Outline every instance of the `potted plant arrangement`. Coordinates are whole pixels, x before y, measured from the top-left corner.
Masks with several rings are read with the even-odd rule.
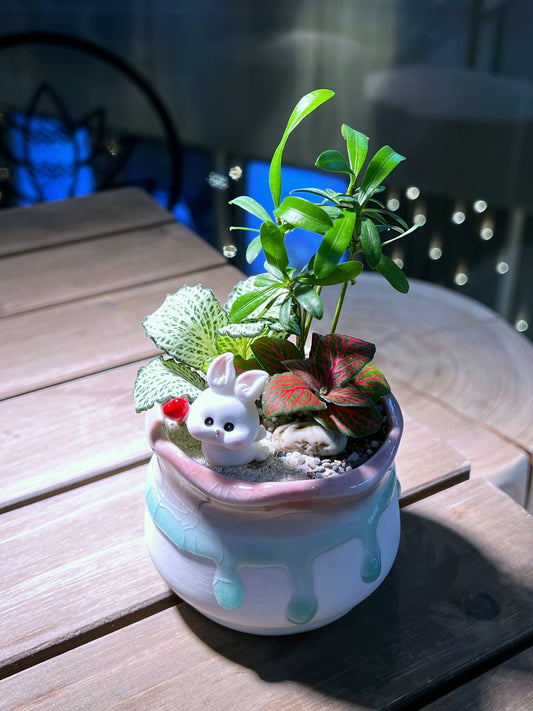
[[[153,451],[146,487],[146,536],[150,553],[159,572],[177,594],[211,619],[234,629],[261,634],[286,634],[316,628],[338,618],[369,595],[383,581],[395,560],[400,534],[397,482],[393,463],[402,432],[402,415],[385,378],[372,363],[375,345],[335,331],[346,293],[366,265],[382,274],[398,292],[407,292],[408,284],[403,272],[383,251],[384,246],[412,230],[377,199],[384,180],[404,157],[385,145],[366,164],[368,137],[343,124],[341,131],[346,142],[347,158],[332,149],[318,155],[317,167],[346,176],[345,192],[305,188],[282,198],[281,164],[284,147],[291,133],[305,117],[334,95],[330,90],[318,90],[304,96],[296,106],[271,161],[269,183],[273,201],[272,214],[250,197],[239,197],[231,202],[258,217],[261,224],[246,253],[250,262],[264,252],[265,272],[238,282],[224,306],[202,285],[184,286],[142,323],[162,354],[140,369],[135,384],[136,411],[147,411],[146,432]],[[290,265],[284,237],[296,227],[320,235],[319,247],[304,269]],[[330,332],[318,334],[311,325],[323,317],[322,289],[335,284],[341,291]]]

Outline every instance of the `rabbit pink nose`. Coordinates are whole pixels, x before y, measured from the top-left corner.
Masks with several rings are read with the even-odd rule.
[[[215,434],[217,438],[219,438],[221,433],[220,429],[217,428],[215,431]]]

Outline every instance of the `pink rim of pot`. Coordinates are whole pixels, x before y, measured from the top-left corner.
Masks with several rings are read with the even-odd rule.
[[[394,462],[403,429],[403,417],[397,400],[390,394],[382,398],[389,424],[385,440],[377,452],[364,463],[348,472],[325,479],[265,482],[249,482],[223,475],[193,459],[169,440],[161,408],[156,406],[146,414],[146,436],[154,453],[179,471],[184,480],[201,496],[208,499],[216,499],[219,504],[231,506],[239,505],[266,507],[283,504],[287,506],[309,503],[318,497],[322,504],[329,500],[339,503],[339,499],[353,500],[364,497],[377,486]]]

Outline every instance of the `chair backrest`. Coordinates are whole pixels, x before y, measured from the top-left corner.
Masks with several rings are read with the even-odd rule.
[[[182,150],[174,124],[163,102],[149,82],[122,58],[91,42],[63,34],[46,32],[29,32],[0,37],[0,206],[24,204],[85,194],[123,184],[138,185],[151,192],[164,189],[167,196],[166,205],[170,210],[177,202],[181,191],[182,171]]]

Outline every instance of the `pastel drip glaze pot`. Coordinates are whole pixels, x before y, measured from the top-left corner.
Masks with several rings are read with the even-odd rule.
[[[374,591],[388,574],[397,553],[400,535],[399,490],[394,464],[403,426],[400,408],[392,394],[383,399],[389,425],[384,443],[368,461],[346,473],[325,479],[282,482],[251,483],[224,476],[192,459],[169,439],[163,415],[154,407],[147,415],[147,436],[154,453],[150,462],[146,490],[146,537],[150,555],[161,576],[180,597],[206,616],[227,627],[246,632],[267,635],[291,634],[320,627],[342,616]]]

